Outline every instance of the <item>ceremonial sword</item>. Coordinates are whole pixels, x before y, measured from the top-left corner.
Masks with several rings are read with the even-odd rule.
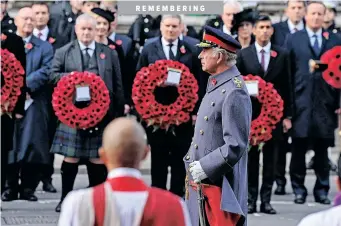
[[[204,215],[205,217],[204,199],[204,195],[203,194],[201,182],[198,182],[197,185],[197,189],[198,195],[197,195],[199,210],[199,216],[200,226],[206,226],[205,220]]]

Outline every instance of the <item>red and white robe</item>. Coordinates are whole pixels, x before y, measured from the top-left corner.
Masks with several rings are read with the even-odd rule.
[[[59,221],[59,226],[191,226],[191,224],[187,208],[185,204],[180,197],[174,195],[167,191],[147,186],[142,179],[141,173],[137,169],[123,168],[118,168],[110,172],[106,182],[93,188],[72,191],[64,200]]]

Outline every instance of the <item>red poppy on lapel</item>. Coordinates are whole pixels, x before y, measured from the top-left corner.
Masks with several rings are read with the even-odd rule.
[[[100,56],[101,59],[105,59],[105,57],[106,57],[104,53],[101,53]]]
[[[118,45],[122,45],[122,40],[116,40],[116,44]]]
[[[1,40],[6,40],[7,38],[7,36],[6,35],[2,33],[1,36]]]
[[[211,81],[212,85],[216,86],[215,85],[217,84],[217,80],[216,79],[212,79]]]
[[[323,32],[323,34],[322,34],[325,39],[328,40],[329,38],[329,32],[325,31],[327,32]]]
[[[183,54],[187,53],[186,52],[186,50],[184,46],[181,46],[180,48],[180,52]]]
[[[48,40],[49,43],[52,44],[56,41],[53,37],[50,37]]]
[[[110,48],[114,50],[116,48],[115,45],[111,44],[110,43],[109,48]]]
[[[30,49],[34,48],[33,47],[32,43],[27,43],[25,46],[25,48],[30,50]]]
[[[270,53],[272,58],[273,56],[274,58],[277,56],[277,52],[273,50],[272,49]]]

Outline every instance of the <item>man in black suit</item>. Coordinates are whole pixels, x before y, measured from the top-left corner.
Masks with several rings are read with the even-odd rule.
[[[317,177],[314,189],[314,193],[315,201],[324,204],[330,204],[328,197],[328,193],[330,188],[329,183],[328,147],[334,146],[334,132],[337,126],[337,118],[336,111],[339,107],[339,91],[333,88],[325,82],[320,72],[316,72],[310,73],[308,65],[309,60],[320,60],[321,55],[332,48],[341,44],[341,40],[334,34],[324,30],[322,27],[326,8],[322,2],[310,2],[308,6],[305,18],[306,24],[305,29],[295,33],[287,39],[286,46],[290,54],[293,77],[294,75],[295,111],[293,121],[293,147],[290,171],[291,182],[295,196],[295,203],[300,204],[306,203],[307,190],[304,184],[304,180],[306,172],[305,159],[305,155],[309,146],[314,150],[316,159],[318,159],[313,166]]]
[[[185,64],[197,79],[199,87],[199,99],[189,121],[178,126],[174,126],[175,136],[171,131],[167,131],[163,129],[159,129],[153,133],[153,127],[147,127],[146,122],[142,122],[146,129],[151,148],[151,166],[152,186],[166,189],[168,170],[169,165],[171,168],[171,186],[170,191],[182,197],[184,194],[185,170],[183,161],[183,157],[187,152],[190,145],[193,134],[193,124],[196,119],[196,113],[200,104],[201,94],[206,88],[200,90],[200,81],[203,77],[198,58],[198,50],[193,46],[185,41],[179,39],[181,19],[180,15],[163,15],[160,29],[162,35],[152,42],[145,45],[142,51],[137,67],[137,71],[161,59],[170,59]],[[155,91],[156,100],[164,105],[168,105],[174,102],[178,96],[176,87],[172,86],[166,86]]]
[[[287,36],[296,32],[300,30],[304,29],[304,22],[303,18],[305,14],[305,1],[301,0],[289,0],[286,2],[287,6],[285,12],[288,19],[284,21],[277,23],[273,25],[274,29],[274,34],[272,37],[271,42],[276,45],[281,46],[283,46]]]
[[[9,151],[13,149],[13,142],[14,124],[18,121],[24,116],[25,112],[24,108],[26,97],[26,77],[25,73],[26,61],[26,57],[24,45],[22,38],[13,33],[6,31],[1,25],[2,35],[1,44],[1,48],[5,50],[6,49],[10,52],[14,54],[15,58],[19,61],[24,70],[23,79],[24,79],[23,86],[21,89],[21,93],[17,101],[16,106],[14,110],[11,114],[7,114],[1,113],[1,169],[1,189],[3,202],[12,199],[16,199],[14,196],[10,197],[6,191],[5,193],[5,187],[7,175],[8,172],[13,170],[8,164],[8,155]],[[1,77],[1,86],[5,85]]]
[[[266,142],[262,150],[263,156],[263,180],[260,192],[261,204],[260,211],[269,214],[276,214],[270,203],[273,183],[275,178],[275,164],[276,154],[279,144],[278,140],[282,139],[282,130],[287,131],[291,128],[292,106],[292,88],[288,53],[280,47],[272,44],[270,40],[273,30],[271,20],[269,16],[261,15],[256,20],[253,30],[256,40],[254,44],[242,50],[238,53],[237,66],[242,75],[246,75],[250,74],[259,76],[267,82],[271,82],[282,98],[285,106],[282,119],[277,125],[276,129],[272,131],[272,139]],[[248,184],[249,188],[248,201],[248,212],[253,213],[257,211],[256,204],[258,196],[259,166],[259,151],[257,146],[253,146],[249,152],[248,163]],[[252,99],[253,105],[253,120],[259,116],[260,112],[260,107],[257,100]]]
[[[96,20],[91,16],[87,14],[82,14],[77,18],[75,28],[77,39],[57,50],[52,65],[51,82],[56,83],[64,76],[73,71],[88,71],[97,74],[105,83],[109,92],[110,100],[110,107],[105,117],[94,127],[84,131],[70,127],[59,121],[51,149],[52,153],[59,154],[64,156],[64,160],[61,167],[62,181],[62,194],[60,203],[56,206],[56,211],[59,212],[61,207],[62,202],[66,196],[73,188],[74,183],[78,170],[78,165],[81,159],[86,160],[87,170],[89,178],[90,187],[97,185],[105,181],[107,173],[105,166],[99,159],[98,150],[102,144],[102,134],[105,127],[111,120],[117,117],[123,116],[124,106],[124,93],[122,85],[121,71],[118,56],[116,51],[112,51],[108,46],[95,42],[95,38]]]
[[[274,33],[271,39],[271,41],[274,45],[283,46],[287,36],[296,32],[297,31],[304,29],[304,22],[303,18],[305,13],[305,2],[300,0],[287,0],[287,6],[285,12],[288,19],[282,22],[277,23],[273,25],[274,29]],[[282,140],[278,141],[280,144],[278,149],[277,158],[277,163],[275,168],[276,172],[276,179],[275,179],[277,186],[275,193],[277,195],[285,195],[286,193],[285,189],[286,183],[286,176],[285,178],[286,170],[286,153],[292,149],[292,145],[289,142],[290,133],[285,133]]]
[[[16,31],[16,27],[13,18],[8,15],[7,9],[7,5],[8,1],[6,0],[3,1],[2,2],[1,0],[0,22],[1,20],[1,31],[4,32],[15,33]]]

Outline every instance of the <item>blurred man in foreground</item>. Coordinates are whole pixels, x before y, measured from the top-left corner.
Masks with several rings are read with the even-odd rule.
[[[142,225],[151,226],[155,225],[170,226],[186,226],[191,225],[189,218],[188,212],[184,203],[180,198],[166,191],[156,188],[151,188],[144,183],[139,168],[141,162],[147,155],[149,150],[144,129],[135,119],[119,118],[110,123],[104,131],[103,138],[103,146],[99,149],[99,153],[109,172],[107,182],[93,188],[71,192],[64,201],[59,223],[60,226],[77,225],[87,226],[100,225]]]

